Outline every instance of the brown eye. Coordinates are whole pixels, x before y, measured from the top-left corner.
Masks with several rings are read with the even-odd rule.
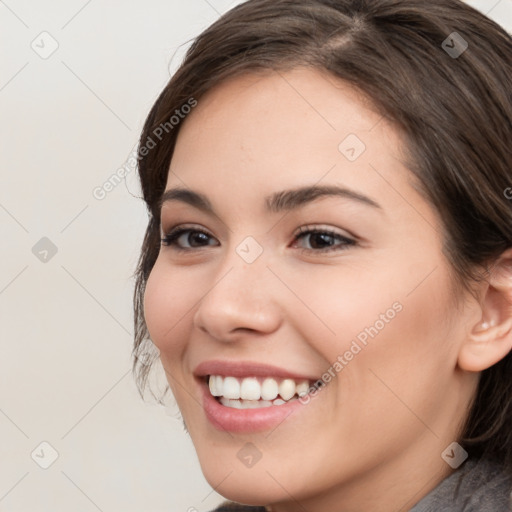
[[[162,238],[161,239],[162,246],[171,246],[173,250],[184,251],[189,251],[210,245],[208,241],[211,237],[209,233],[201,229],[195,228],[176,228]],[[183,247],[182,243],[190,244],[190,247]]]
[[[311,229],[305,228],[301,228],[298,235],[296,236],[295,241],[300,240],[309,240],[309,244],[312,248],[302,248],[304,251],[320,253],[337,250],[344,250],[349,246],[357,245],[357,242],[331,230],[317,228]],[[336,240],[342,243],[335,244]]]

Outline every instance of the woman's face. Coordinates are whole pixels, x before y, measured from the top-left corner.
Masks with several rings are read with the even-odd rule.
[[[151,338],[160,351],[162,364],[196,449],[205,476],[218,493],[246,504],[275,503],[282,510],[293,510],[297,503],[335,506],[341,493],[345,504],[366,502],[371,510],[385,510],[386,499],[398,506],[419,501],[450,469],[440,455],[456,436],[475,386],[475,377],[457,368],[458,351],[475,318],[470,309],[457,310],[453,299],[448,263],[442,253],[441,224],[434,211],[412,187],[412,175],[401,162],[400,137],[393,127],[346,84],[312,69],[296,69],[289,72],[239,76],[217,87],[203,97],[181,127],[165,189],[188,189],[192,193],[169,196],[160,211],[163,238],[176,226],[189,230],[162,245],[145,291],[145,317]],[[210,208],[199,202],[194,194],[203,196]],[[307,389],[310,394],[296,398]]]

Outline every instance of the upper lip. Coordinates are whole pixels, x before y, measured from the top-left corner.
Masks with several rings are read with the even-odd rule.
[[[194,375],[201,378],[210,375],[231,376],[240,378],[249,377],[275,377],[284,379],[288,378],[300,381],[304,380],[315,381],[319,378],[302,374],[272,365],[250,361],[233,361],[212,360],[205,361],[197,365],[194,371]]]

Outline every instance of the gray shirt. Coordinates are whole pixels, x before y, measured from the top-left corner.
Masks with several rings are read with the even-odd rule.
[[[512,473],[504,471],[502,467],[487,460],[475,461],[468,459],[458,470],[442,481],[439,485],[412,508],[409,512],[512,512]]]
[[[412,508],[409,512],[512,512],[512,472],[504,470],[501,466],[486,460],[478,461],[468,459],[459,469],[445,479],[433,490]],[[230,504],[223,504],[213,512],[265,512],[265,508]]]

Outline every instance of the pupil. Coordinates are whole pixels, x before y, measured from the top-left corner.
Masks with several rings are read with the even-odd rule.
[[[205,239],[207,238],[205,234],[203,233],[192,233],[190,234],[189,235],[189,242],[193,239],[197,237],[203,237],[203,239]],[[192,245],[193,245],[193,243],[189,244]],[[200,244],[200,241],[199,242]]]
[[[320,248],[327,246],[329,246],[330,245],[326,242],[333,237],[329,236],[331,235],[323,234],[314,234],[313,236],[313,240],[316,239],[323,239],[325,243],[325,245],[322,245],[322,242],[320,242]],[[313,244],[311,244],[313,247],[318,244],[311,243]]]

